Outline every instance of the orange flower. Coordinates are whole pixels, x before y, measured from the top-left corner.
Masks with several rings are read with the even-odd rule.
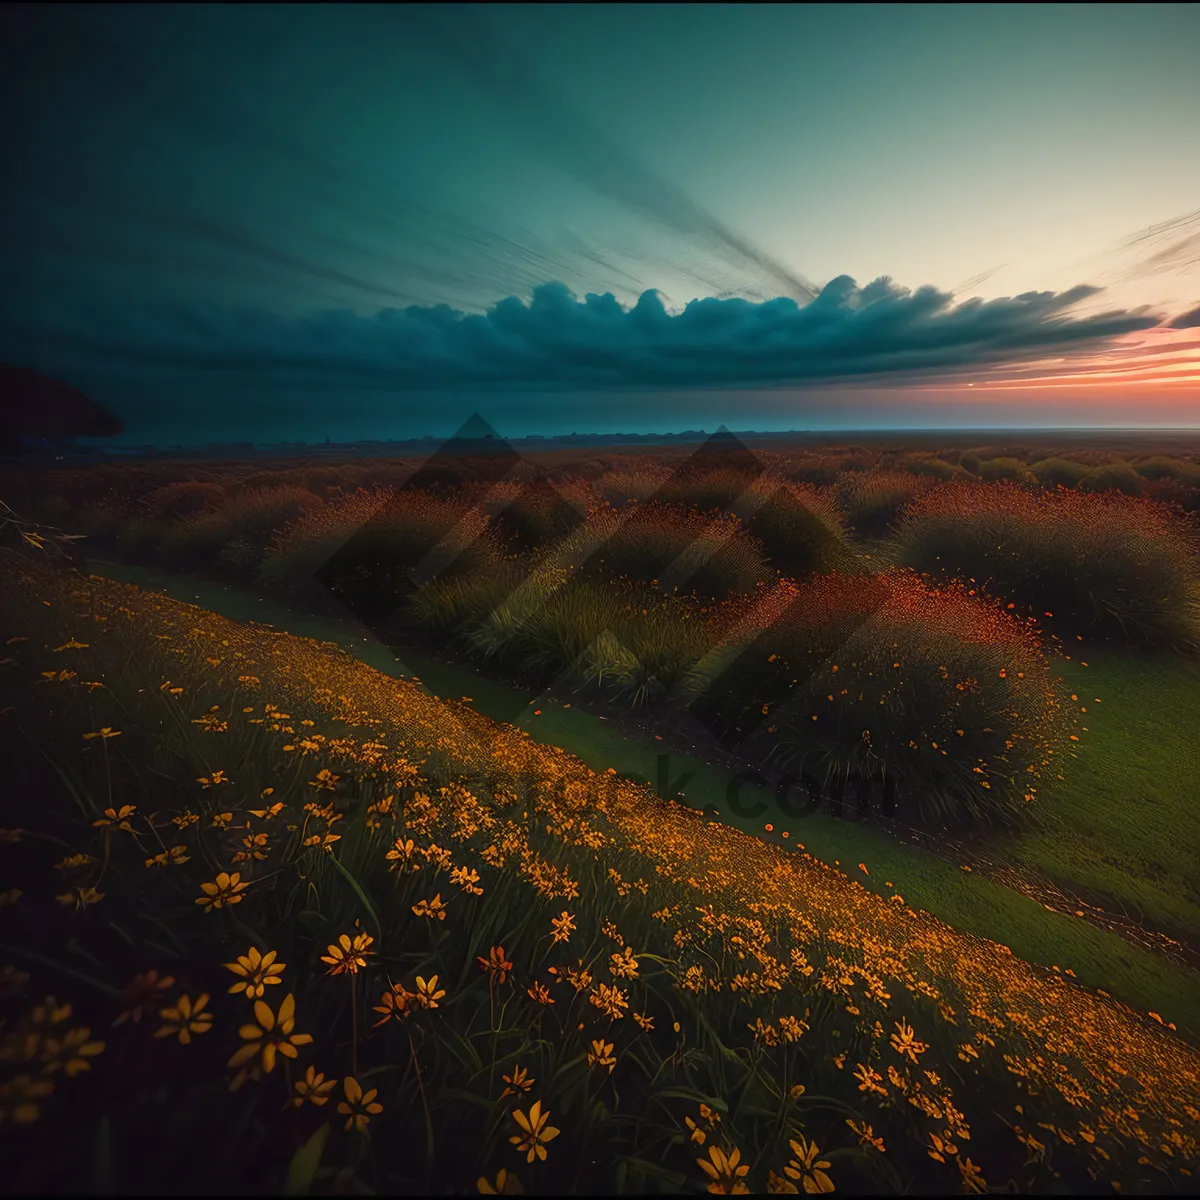
[[[374,939],[365,933],[358,933],[352,938],[347,934],[341,934],[338,943],[328,945],[328,955],[321,957],[321,961],[330,964],[330,969],[325,973],[332,976],[344,973],[355,974],[366,965],[366,956],[372,952],[368,949]]]
[[[174,986],[175,978],[169,975],[160,978],[156,968],[144,973],[138,973],[120,995],[125,1007],[113,1022],[113,1028],[131,1020],[135,1023],[139,1023],[143,1014],[148,1010],[158,1008],[162,999],[162,992]]]
[[[476,957],[482,969],[489,973],[489,984],[496,983],[502,984],[506,982],[508,975],[513,970],[513,964],[505,958],[505,953],[502,945],[495,945],[490,949],[488,958]]]

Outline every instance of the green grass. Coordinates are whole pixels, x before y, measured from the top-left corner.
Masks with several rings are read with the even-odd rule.
[[[791,844],[801,843],[814,858],[841,869],[869,889],[885,894],[897,890],[911,906],[924,909],[958,930],[1005,944],[1020,958],[1049,967],[1071,968],[1081,982],[1104,990],[1139,1009],[1157,1011],[1194,1042],[1200,1041],[1200,973],[1175,966],[1113,934],[1070,916],[1049,912],[1038,902],[896,839],[881,829],[819,814],[791,820],[777,810],[771,790],[745,785],[737,795],[744,812],[766,805],[762,815],[750,817],[733,813],[727,800],[728,773],[687,756],[668,754],[669,780],[692,775],[682,788],[685,802],[696,808],[716,807],[721,823],[760,836],[769,820],[777,836],[786,830]],[[615,768],[620,774],[659,783],[658,756],[665,753],[660,743],[630,741],[610,722],[541,698],[536,705],[543,714],[516,722],[536,740],[568,749],[593,769]],[[425,665],[420,679],[434,691],[449,684],[447,694],[470,694],[484,712],[482,691],[458,691],[470,674],[457,667],[444,670]],[[857,869],[860,862],[868,866],[869,877]]]
[[[1124,659],[1096,654],[1087,668],[1065,661],[1062,674],[1074,685],[1085,678],[1102,705],[1088,705],[1088,733],[1060,793],[1043,793],[1044,804],[1059,806],[1067,836],[1029,836],[1004,850],[1005,857],[1043,870],[1065,886],[1107,878],[1113,897],[1128,905],[1135,895],[1160,906],[1143,910],[1160,916],[1173,904],[1195,924],[1200,914],[1185,901],[1189,843],[1195,863],[1199,814],[1183,800],[1191,766],[1200,766],[1188,726],[1200,670],[1173,659]],[[668,754],[669,779],[692,773],[682,790],[685,802],[697,808],[716,807],[721,823],[762,836],[767,821],[820,861],[841,867],[869,889],[899,892],[911,906],[924,909],[958,930],[1003,943],[1027,962],[1072,969],[1079,981],[1104,990],[1140,1010],[1157,1011],[1195,1044],[1200,1044],[1200,973],[1176,966],[1080,919],[1046,910],[1040,903],[894,838],[881,829],[819,814],[790,820],[774,806],[772,793],[746,785],[738,795],[744,809],[769,805],[761,816],[743,817],[731,811],[727,799],[728,773],[681,754]],[[91,569],[212,609],[234,619],[264,621],[298,635],[339,642],[370,666],[395,676],[417,677],[431,693],[450,700],[470,696],[477,711],[526,729],[537,742],[566,748],[591,767],[657,782],[662,742],[630,739],[608,720],[480,676],[469,668],[406,652],[397,655],[348,621],[300,616],[262,603],[243,589],[166,576],[159,572],[108,564]],[[1129,792],[1158,786],[1160,796],[1157,825],[1122,800]],[[1136,865],[1150,853],[1170,864],[1172,884],[1153,886]],[[1173,745],[1182,757],[1178,773],[1163,771],[1160,746]],[[1086,874],[1096,848],[1114,862],[1098,875]],[[869,878],[856,868],[865,862]]]
[[[1044,872],[1062,887],[1088,890],[1164,932],[1200,937],[1200,745],[1195,720],[1200,710],[1200,663],[1167,655],[1122,655],[1090,649],[1083,651],[1086,668],[1077,660],[1060,663],[1061,673],[1087,711],[1079,751],[1064,781],[1050,779],[1040,798],[1055,822],[1050,829],[1024,834],[1003,845],[1004,856]]]

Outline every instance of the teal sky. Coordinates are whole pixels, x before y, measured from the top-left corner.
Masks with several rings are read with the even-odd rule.
[[[1200,404],[1200,8],[1193,5],[617,5],[613,6],[57,5],[5,9],[1,132],[8,147],[0,235],[11,284],[0,304],[0,356],[73,381],[121,413],[132,439],[170,442],[449,433],[474,409],[504,433],[822,425],[1197,424]]]

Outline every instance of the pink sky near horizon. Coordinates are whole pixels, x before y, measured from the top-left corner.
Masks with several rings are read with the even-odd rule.
[[[1018,410],[1028,411],[1032,418],[1049,401],[1060,411],[1078,407],[1080,419],[1094,420],[1108,413],[1120,417],[1120,425],[1145,424],[1200,428],[1200,329],[1174,329],[1158,327],[1125,335],[1101,351],[1068,356],[1054,355],[1041,360],[973,371],[939,383],[924,383],[919,389],[931,399],[940,398],[944,403],[971,406],[995,401],[1002,392],[1017,416]]]

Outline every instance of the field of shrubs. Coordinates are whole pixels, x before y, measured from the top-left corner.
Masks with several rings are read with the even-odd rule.
[[[736,761],[804,773],[822,788],[865,775],[885,782],[906,827],[990,844],[1062,830],[1060,807],[1089,750],[1096,700],[1067,680],[1089,660],[1189,688],[1200,648],[1200,464],[1186,456],[844,448],[785,455],[711,444],[698,450],[525,461],[499,482],[474,461],[106,465],[5,475],[1,732],[14,781],[0,806],[0,1144],[20,1145],[5,1185],[17,1191],[558,1192],[1195,1192],[1200,1054],[1173,1022],[1013,955],[1003,942],[965,935],[908,903],[891,882],[741,833],[472,710],[377,673],[335,647],[248,625],[91,573],[105,557],[236,582],[301,608],[333,595],[388,642],[422,645],[495,677],[571,689],[575,704],[668,727],[686,716]],[[1160,853],[1172,882],[1200,850],[1200,811],[1167,769],[1177,745],[1146,747],[1175,826]],[[1194,869],[1169,915],[1182,938],[1200,901]]]

